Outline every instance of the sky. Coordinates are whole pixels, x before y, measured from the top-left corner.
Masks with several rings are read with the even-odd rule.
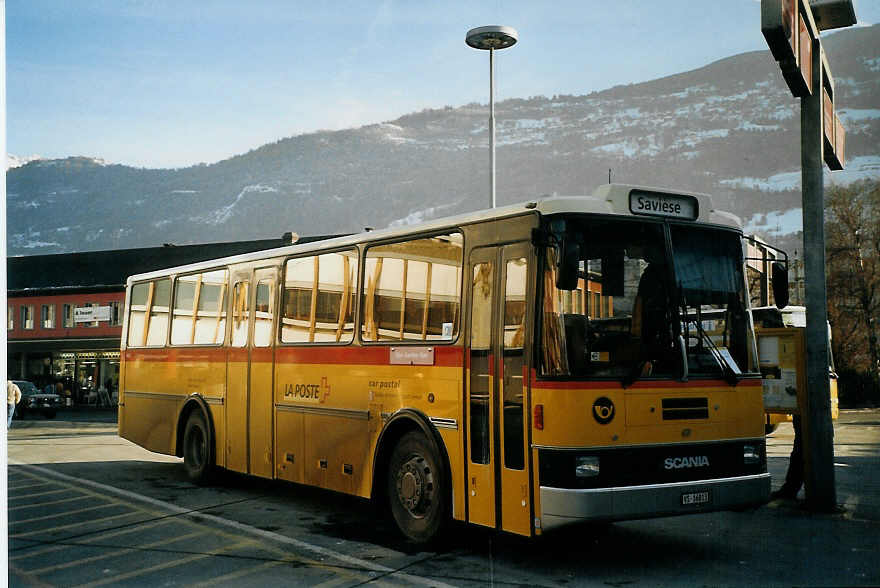
[[[577,0],[393,1],[233,0],[6,0],[7,151],[20,157],[35,155],[52,158],[80,155],[137,167],[174,168],[219,161],[283,138],[321,130],[336,130],[393,120],[405,114],[430,108],[488,102],[488,53],[465,46],[466,31],[484,25],[508,25],[518,30],[519,43],[496,54],[496,100],[587,93],[694,69],[737,53],[768,49],[760,30],[759,0]],[[853,0],[860,26],[880,22],[880,0]]]

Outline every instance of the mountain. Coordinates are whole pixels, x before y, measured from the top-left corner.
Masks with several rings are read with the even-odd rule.
[[[39,155],[23,156],[20,157],[12,154],[7,154],[6,165],[6,170],[13,168],[20,167],[29,163],[38,160],[43,158]]]
[[[396,120],[343,131],[314,133],[287,138],[215,164],[176,169],[140,169],[79,157],[56,160],[39,159],[7,171],[7,243],[9,255],[21,255],[265,238],[292,231],[303,235],[350,232],[466,212],[489,206],[487,106],[471,104],[412,113]],[[741,215],[748,227],[784,244],[799,230],[800,135],[799,104],[790,94],[768,49],[737,55],[688,72],[638,84],[619,86],[584,96],[563,95],[506,100],[497,104],[497,193],[499,205],[524,201],[542,194],[587,194],[612,175],[612,181],[660,186],[711,193],[719,207]],[[880,28],[876,26],[842,31],[823,39],[835,79],[837,106],[847,130],[847,170],[829,175],[829,181],[844,182],[880,175]]]

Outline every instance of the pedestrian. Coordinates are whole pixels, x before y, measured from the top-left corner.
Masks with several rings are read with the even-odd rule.
[[[10,429],[12,424],[13,417],[16,405],[21,401],[21,392],[18,386],[13,381],[9,380],[7,382],[7,397],[8,415],[7,428]]]
[[[782,486],[771,494],[771,499],[795,499],[803,485],[804,477],[801,425],[801,417],[796,414],[792,416],[792,422],[794,430],[794,440],[788,468],[785,481]]]

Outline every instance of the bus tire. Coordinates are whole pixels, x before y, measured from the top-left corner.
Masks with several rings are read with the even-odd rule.
[[[423,434],[412,430],[400,439],[392,452],[387,473],[387,484],[386,493],[391,513],[400,531],[409,541],[419,544],[425,544],[436,538],[448,520],[448,485],[442,461]]]
[[[199,410],[195,410],[189,414],[183,438],[183,455],[185,469],[188,477],[193,483],[201,485],[206,484],[211,480],[215,461],[213,437],[205,419]]]

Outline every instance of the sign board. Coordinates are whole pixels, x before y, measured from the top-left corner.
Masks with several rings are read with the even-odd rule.
[[[111,319],[111,306],[99,306],[97,307],[78,307],[74,309],[74,323],[85,323],[99,321],[105,321],[109,322]]]
[[[698,203],[696,198],[692,196],[669,194],[639,190],[632,190],[629,195],[629,201],[630,211],[634,214],[676,218],[680,219],[695,220],[698,216]]]
[[[805,355],[804,346],[803,329],[791,328],[756,329],[758,341],[759,363],[762,379],[765,412],[799,414],[798,397],[804,386]]]
[[[762,0],[762,19],[761,28],[772,54],[777,61],[797,60],[798,0]]]
[[[390,365],[434,365],[434,347],[429,347],[414,346],[410,347],[390,347]]]
[[[844,170],[845,132],[835,109],[833,84],[827,62],[818,39],[819,30],[854,24],[855,18],[850,0],[761,0],[762,23],[761,28],[772,54],[778,62],[784,78],[793,96],[803,98],[817,92],[821,101],[823,124],[823,158],[830,170]],[[813,52],[815,46],[820,53],[821,73],[813,71]],[[821,13],[822,22],[818,21],[817,13]]]
[[[797,97],[808,96],[812,90],[812,42],[816,37],[810,25],[810,19],[805,16],[809,6],[805,7],[802,0],[762,0],[762,21],[761,28],[773,56],[779,63],[784,77],[793,95]]]

